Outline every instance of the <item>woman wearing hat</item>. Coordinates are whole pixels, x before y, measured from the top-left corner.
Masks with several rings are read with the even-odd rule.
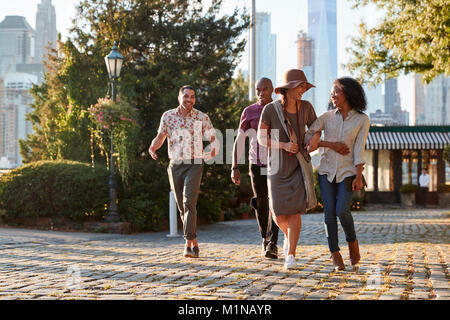
[[[353,191],[361,190],[364,184],[362,173],[365,164],[364,155],[365,145],[370,125],[369,117],[363,112],[366,108],[367,102],[363,88],[354,78],[345,77],[334,80],[331,93],[330,106],[334,108],[321,115],[310,127],[305,137],[305,143],[308,143],[310,152],[329,143],[343,142],[348,147],[348,152],[340,155],[335,149],[326,148],[322,154],[318,171],[318,180],[324,206],[325,228],[332,260],[336,269],[341,270],[346,269],[338,245],[338,232],[337,217],[338,217],[345,233],[348,244],[351,264],[356,265],[360,259],[359,247],[353,220],[350,209]],[[325,142],[319,142],[317,133],[323,130]]]
[[[308,82],[303,71],[295,68],[285,72],[283,85],[275,88],[275,92],[281,95],[281,100],[274,101],[265,106],[260,119],[258,131],[258,143],[269,148],[268,179],[269,207],[274,220],[283,232],[285,236],[285,269],[295,268],[295,252],[301,229],[301,217],[307,210],[316,206],[316,200],[314,190],[312,168],[309,155],[303,144],[303,140],[305,133],[305,125],[309,126],[317,119],[312,104],[305,100],[301,100],[303,94],[313,86]]]

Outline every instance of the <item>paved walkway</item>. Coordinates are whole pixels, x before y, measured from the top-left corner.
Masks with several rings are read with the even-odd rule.
[[[283,256],[276,260],[270,260],[260,257],[260,242],[255,219],[219,223],[200,227],[198,231],[201,259],[187,259],[182,257],[183,238],[167,238],[167,232],[125,235],[68,233],[4,228],[0,230],[0,299],[250,299],[436,299],[450,300],[449,268],[450,236],[449,232],[450,210],[428,209],[424,210],[404,210],[368,211],[353,214],[361,249],[362,260],[358,268],[351,267],[344,236],[340,228],[341,251],[348,270],[336,272],[332,267],[324,233],[322,213],[303,216],[303,226],[297,251],[298,269],[283,271]],[[283,237],[280,233],[279,249],[281,253]]]

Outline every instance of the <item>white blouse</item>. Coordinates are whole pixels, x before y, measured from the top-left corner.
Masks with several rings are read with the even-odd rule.
[[[336,177],[336,182],[340,183],[347,177],[352,176],[357,174],[356,165],[365,164],[364,155],[365,145],[370,126],[370,122],[369,118],[366,114],[358,112],[352,109],[344,120],[338,109],[336,108],[326,112],[316,119],[305,135],[304,140],[306,144],[314,134],[319,131],[324,131],[324,141],[345,143],[350,151],[346,156],[342,155],[329,148],[325,148],[321,158],[318,173],[321,175],[327,175],[327,180],[331,183]]]

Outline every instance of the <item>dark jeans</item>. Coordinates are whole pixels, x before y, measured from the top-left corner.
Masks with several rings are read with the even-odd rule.
[[[338,232],[337,217],[338,217],[345,233],[347,242],[352,242],[356,240],[356,236],[353,218],[350,211],[350,207],[353,193],[346,185],[345,180],[339,183],[336,182],[336,178],[331,184],[327,179],[327,175],[319,175],[318,180],[324,207],[324,213],[326,230],[330,252],[335,252],[340,250],[338,243]]]
[[[267,179],[267,175],[260,174],[263,167],[258,166],[254,164],[251,164],[249,169],[251,182],[252,187],[254,196],[251,200],[250,204],[255,210],[258,224],[261,236],[264,240],[266,245],[267,244],[271,243],[277,246],[279,228],[273,221],[272,217],[269,210],[268,194]]]

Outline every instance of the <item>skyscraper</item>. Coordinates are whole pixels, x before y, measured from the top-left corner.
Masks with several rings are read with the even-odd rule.
[[[313,63],[314,59],[313,54],[313,46],[314,44],[312,39],[304,32],[300,31],[297,38],[297,68],[303,70],[307,79],[310,83],[314,83]],[[309,90],[303,95],[303,99],[308,101],[315,105],[314,96],[314,90]]]
[[[41,64],[47,54],[47,50],[46,47],[56,48],[57,39],[56,18],[55,8],[52,4],[51,0],[42,0],[42,4],[38,4],[38,9],[36,15],[36,30],[35,53],[35,63]]]
[[[390,114],[397,123],[401,125],[409,125],[409,113],[406,111],[401,109],[401,102],[400,95],[398,91],[398,82],[397,78],[391,78],[385,80],[384,87],[385,87],[384,94],[384,105],[386,114]]]
[[[20,16],[6,16],[0,24],[0,75],[4,74],[7,72],[16,72],[16,64],[22,64],[31,63],[34,55],[34,41],[35,33],[32,27],[28,23],[24,17]]]
[[[13,168],[21,165],[22,161],[19,150],[19,139],[27,139],[27,134],[32,132],[31,124],[26,120],[26,116],[30,109],[30,105],[33,101],[30,91],[32,84],[38,84],[38,79],[42,74],[42,63],[35,63],[35,32],[23,16],[6,16],[4,20],[0,24],[0,164],[6,168]]]
[[[256,12],[256,39],[256,52],[255,81],[262,77],[266,77],[272,80],[273,84],[275,85],[277,81],[276,76],[277,71],[276,68],[276,61],[277,57],[276,50],[277,40],[276,35],[271,33],[271,14],[263,12]]]
[[[6,168],[13,168],[21,165],[22,161],[18,140],[21,139],[25,140],[28,134],[32,133],[32,129],[30,123],[26,120],[26,116],[30,109],[30,105],[33,101],[30,91],[33,84],[37,83],[37,77],[33,75],[24,73],[10,73],[4,78],[0,79],[0,156],[3,164],[6,164]]]
[[[313,72],[313,79],[310,80],[317,88],[310,89],[314,92],[314,107],[318,116],[327,110],[329,101],[332,83],[337,77],[337,27],[336,4],[336,0],[308,0],[308,35],[313,39],[313,55],[314,59]]]
[[[398,85],[397,78],[391,78],[385,80],[385,93],[384,97],[385,113],[393,114],[399,110],[400,108],[401,110],[400,101],[400,96],[398,90]]]
[[[413,89],[412,98],[413,98],[412,105],[412,125],[426,124],[425,118],[424,99],[424,87],[421,80],[422,78],[420,74],[414,73],[412,76],[413,85]]]
[[[450,124],[450,77],[446,77],[443,73],[428,84],[423,86],[424,96],[424,108],[425,122],[426,124],[441,125],[446,125]]]

